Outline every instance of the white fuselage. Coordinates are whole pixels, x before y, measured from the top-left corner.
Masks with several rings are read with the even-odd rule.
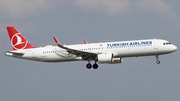
[[[169,41],[158,39],[150,39],[146,40],[142,40],[124,41],[113,42],[99,43],[85,44],[69,45],[65,46],[72,49],[83,51],[86,52],[92,52],[97,54],[108,53],[113,53],[115,59],[116,58],[132,57],[145,56],[158,55],[167,54],[176,51],[177,47],[176,46],[169,43],[167,42]],[[30,49],[16,50],[17,51],[25,54],[20,54],[6,53],[7,56],[11,56],[13,57],[31,60],[46,62],[58,62],[73,61],[86,60],[81,57],[77,55],[74,55],[68,52],[66,52],[68,51],[57,46],[52,46],[50,45],[45,47],[33,48]]]

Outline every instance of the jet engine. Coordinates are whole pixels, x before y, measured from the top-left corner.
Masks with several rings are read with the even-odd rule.
[[[114,58],[113,53],[106,53],[102,54],[99,54],[98,57],[98,63],[103,63],[101,64],[106,63],[111,64],[122,63],[123,58],[122,60],[122,58]]]

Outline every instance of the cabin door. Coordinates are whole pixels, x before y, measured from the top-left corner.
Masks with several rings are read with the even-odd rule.
[[[158,42],[159,41],[155,40],[153,42],[153,49],[158,49]]]

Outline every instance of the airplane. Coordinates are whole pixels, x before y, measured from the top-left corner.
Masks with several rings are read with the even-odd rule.
[[[5,54],[7,56],[23,59],[38,61],[43,62],[60,62],[81,61],[88,61],[88,63],[86,66],[87,69],[91,69],[93,66],[93,69],[97,69],[98,67],[97,61],[100,64],[115,64],[122,63],[124,57],[125,58],[129,57],[150,56],[155,56],[156,58],[156,63],[160,65],[159,56],[159,55],[168,54],[176,51],[177,47],[168,41],[160,39],[148,39],[142,40],[122,41],[113,42],[93,43],[88,43],[84,40],[85,44],[68,45],[64,45],[60,44],[58,40],[54,37],[53,36],[55,43],[56,41],[57,46],[48,45],[44,47],[36,47],[30,44],[18,31],[15,27],[11,26],[10,25],[7,29],[12,47],[14,51],[6,51]],[[92,61],[96,62],[92,65],[91,66],[91,61]]]

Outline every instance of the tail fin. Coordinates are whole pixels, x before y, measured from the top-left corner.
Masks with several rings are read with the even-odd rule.
[[[11,44],[13,48],[13,50],[24,49],[37,48],[33,46],[18,32],[13,26],[9,26],[11,27],[7,27],[7,29],[11,43]]]

